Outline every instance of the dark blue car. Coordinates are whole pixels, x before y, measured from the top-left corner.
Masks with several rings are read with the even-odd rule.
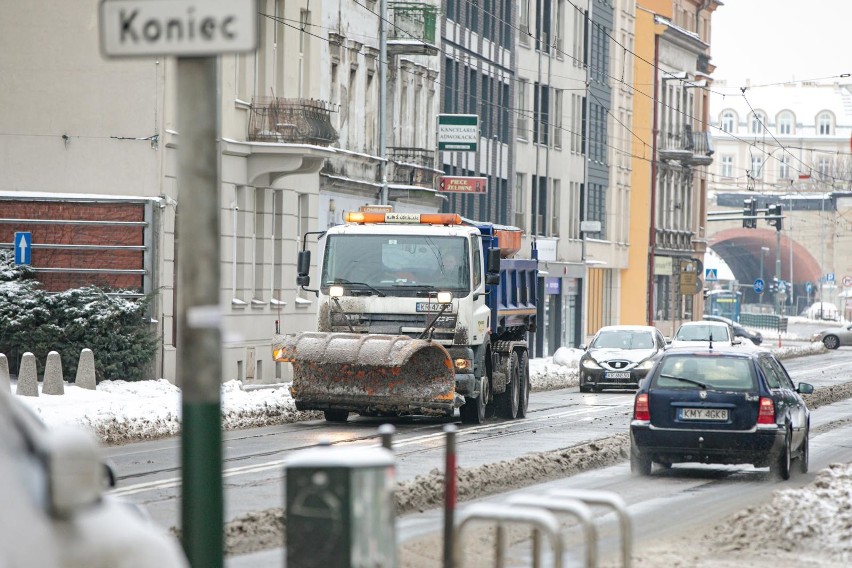
[[[792,460],[797,459],[800,471],[807,472],[809,449],[809,411],[801,395],[814,392],[812,385],[805,383],[795,386],[781,363],[770,352],[702,349],[698,350],[679,349],[666,352],[641,384],[635,398],[633,418],[631,422],[631,472],[640,475],[650,475],[653,462],[669,468],[673,463],[692,462],[719,464],[752,464],[756,467],[769,467],[774,474],[783,479],[789,479]]]

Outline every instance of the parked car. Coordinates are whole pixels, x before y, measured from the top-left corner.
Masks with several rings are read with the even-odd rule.
[[[637,388],[640,380],[644,378],[666,348],[666,341],[659,330],[651,326],[607,326],[600,329],[587,347],[580,345],[585,351],[580,360],[580,392],[588,392],[610,388]]]
[[[811,319],[832,320],[830,321],[835,321],[839,319],[839,310],[835,304],[827,302],[816,302],[804,310],[800,315]]]
[[[704,315],[703,319],[707,321],[715,321],[728,324],[732,329],[735,337],[744,338],[749,340],[755,345],[760,345],[762,342],[762,335],[760,332],[748,329],[743,326],[739,323],[730,319],[720,316],[708,315]]]
[[[114,478],[104,462],[96,441],[84,430],[70,429],[47,429],[32,411],[0,384],[0,480],[0,501],[3,505],[0,515],[0,565],[75,568],[98,566],[146,568],[185,568],[188,563],[176,539],[155,524],[137,509],[105,494]]]
[[[836,349],[841,346],[847,346],[852,345],[852,324],[848,324],[843,326],[830,328],[822,330],[814,334],[811,338],[811,342],[821,341],[827,349]]]
[[[718,349],[726,346],[730,347],[736,345],[740,345],[741,341],[734,337],[733,331],[731,327],[725,323],[712,321],[690,321],[682,324],[675,334],[670,343],[672,347],[682,347],[695,348],[701,343],[706,343]]]
[[[809,411],[801,395],[814,392],[809,383],[794,384],[780,361],[771,352],[760,350],[720,350],[702,348],[697,350],[674,349],[666,352],[636,393],[631,424],[631,471],[639,475],[650,475],[653,462],[669,468],[673,463],[692,462],[719,464],[752,464],[756,467],[767,467],[781,479],[789,479],[792,460],[797,459],[800,471],[807,472],[809,453]]]

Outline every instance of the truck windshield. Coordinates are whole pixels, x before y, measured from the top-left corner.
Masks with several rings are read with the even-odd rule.
[[[463,237],[444,237],[413,235],[346,235],[328,235],[322,271],[322,286],[327,287],[334,284],[380,288],[419,287],[445,291],[468,291],[470,282],[469,253],[467,239]]]

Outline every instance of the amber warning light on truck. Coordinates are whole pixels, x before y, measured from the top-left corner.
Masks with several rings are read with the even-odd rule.
[[[487,178],[483,177],[455,176],[440,176],[438,191],[443,192],[477,194],[483,194],[487,192]]]

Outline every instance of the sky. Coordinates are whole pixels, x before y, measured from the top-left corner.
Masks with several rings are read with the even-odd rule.
[[[729,86],[740,87],[750,78],[752,85],[799,80],[821,79],[852,72],[850,29],[852,22],[852,0],[721,0],[724,4],[713,13],[711,24],[711,62],[717,67],[713,74],[714,82],[725,78]]]

